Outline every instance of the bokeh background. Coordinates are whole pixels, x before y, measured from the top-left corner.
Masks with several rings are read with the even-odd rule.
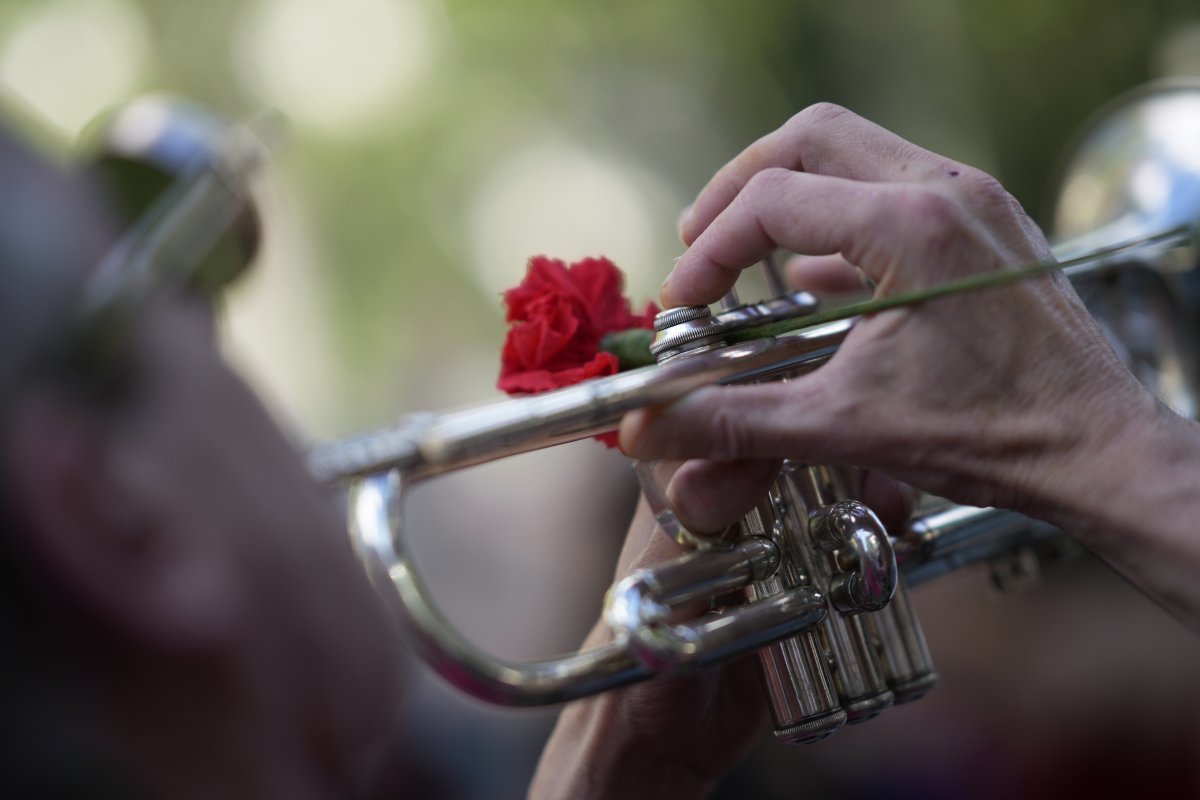
[[[813,101],[839,102],[919,143],[993,172],[1044,225],[1054,204],[1056,167],[1083,119],[1115,94],[1155,77],[1200,73],[1200,9],[1193,0],[912,0],[908,2],[649,0],[0,0],[0,83],[11,115],[46,147],[62,152],[97,113],[143,93],[182,94],[236,119],[278,109],[290,124],[258,189],[266,226],[263,257],[228,299],[223,327],[227,351],[300,444],[386,423],[417,409],[440,409],[492,399],[504,319],[498,295],[521,278],[529,255],[608,255],[625,269],[634,299],[652,297],[680,249],[674,219],[716,168],[743,147]],[[1091,790],[1095,797],[1184,786],[1197,793],[1200,645],[1100,566],[1083,561],[1020,594],[996,598],[981,573],[964,574],[915,594],[944,683],[931,697],[820,744],[797,750],[765,741],[720,791],[726,796],[1049,796]],[[596,615],[634,494],[626,460],[591,442],[473,471],[427,487],[413,497],[419,555],[449,616],[488,650],[509,658],[543,657],[574,647]],[[555,713],[496,711],[455,695],[417,668],[396,747],[395,785],[421,797],[503,798],[521,796]]]

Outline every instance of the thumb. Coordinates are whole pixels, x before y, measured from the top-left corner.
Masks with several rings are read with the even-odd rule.
[[[864,435],[862,426],[849,419],[848,405],[830,391],[830,382],[816,374],[783,382],[702,388],[669,405],[639,410],[626,415],[620,427],[621,448],[627,454],[642,460],[702,458],[723,461],[791,458],[809,463],[843,463],[851,459]]]

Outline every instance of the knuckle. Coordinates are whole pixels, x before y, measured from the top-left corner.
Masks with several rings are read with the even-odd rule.
[[[963,213],[969,214],[982,229],[989,231],[1007,260],[1044,260],[1052,257],[1043,233],[1028,215],[1018,200],[993,176],[982,170],[967,166],[957,166],[953,171],[956,179],[951,185],[950,196],[958,199]]]
[[[906,248],[917,248],[924,253],[939,253],[957,246],[969,237],[969,224],[964,211],[955,199],[941,192],[924,186],[912,185],[891,190],[874,203],[866,223],[871,230],[888,232],[887,241],[899,236],[899,243]]]
[[[911,219],[911,229],[931,250],[940,251],[961,243],[968,235],[968,224],[960,205],[951,198],[934,190],[921,188],[908,191],[903,204]]]
[[[973,167],[962,167],[960,190],[968,201],[982,212],[1025,217],[1025,212],[1019,202],[1004,187],[995,177],[984,171]]]
[[[809,106],[799,112],[791,120],[799,127],[819,126],[828,124],[838,120],[854,116],[852,112],[842,106],[829,102],[820,102]]]
[[[755,208],[775,201],[784,190],[786,184],[791,180],[792,174],[790,170],[780,167],[771,167],[759,171],[752,176],[739,196],[741,202]]]
[[[972,167],[966,167],[963,171],[964,182],[974,196],[981,199],[991,201],[1004,201],[1008,197],[1008,193],[996,178],[983,170]]]
[[[752,454],[754,439],[752,431],[746,423],[745,417],[727,403],[721,403],[715,410],[712,422],[714,457],[721,460],[732,460],[744,458]]]
[[[806,171],[820,171],[823,154],[829,142],[838,138],[838,131],[857,116],[842,106],[827,102],[822,102],[810,106],[795,114],[783,127],[779,133],[784,137],[787,148],[793,152],[797,165]]]
[[[753,195],[773,192],[789,179],[791,172],[784,167],[769,167],[756,172],[747,183],[745,191]]]
[[[985,171],[975,168],[964,168],[962,172],[962,180],[961,185],[971,199],[986,205],[995,205],[1007,203],[1008,193],[997,179]]]
[[[908,188],[904,191],[903,204],[914,216],[935,227],[949,227],[960,221],[961,214],[958,202],[953,198],[931,188],[918,186]]]

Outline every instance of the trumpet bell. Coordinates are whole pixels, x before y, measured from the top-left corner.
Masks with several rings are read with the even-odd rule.
[[[1195,231],[1200,219],[1200,80],[1181,80],[1150,85],[1118,98],[1096,116],[1086,128],[1064,170],[1053,229],[1056,256],[1064,258],[1171,228],[1190,227]],[[1200,254],[1195,247],[1139,251],[1135,256],[1140,265],[1118,269],[1099,269],[1075,278],[1076,288],[1125,364],[1142,383],[1179,414],[1195,419],[1200,408],[1196,395],[1200,382],[1200,352],[1195,343],[1200,326],[1200,281],[1195,270]]]
[[[1166,229],[1200,224],[1200,79],[1152,84],[1118,98],[1099,112],[1085,128],[1062,173],[1061,188],[1051,231],[1057,257],[1068,258]]]

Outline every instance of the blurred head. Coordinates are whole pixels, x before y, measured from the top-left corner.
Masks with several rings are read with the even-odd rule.
[[[37,683],[43,696],[57,696],[79,726],[103,729],[113,762],[134,781],[154,771],[155,750],[203,735],[215,760],[224,745],[246,757],[268,741],[276,761],[290,747],[332,775],[351,771],[358,753],[389,723],[395,706],[393,641],[334,511],[253,395],[223,363],[213,344],[209,303],[185,296],[162,296],[134,321],[119,385],[95,386],[49,355],[72,330],[71,306],[88,271],[97,263],[119,229],[98,192],[79,176],[54,169],[0,130],[0,391],[0,546],[4,560],[3,586],[4,650],[29,655],[0,691],[25,696],[18,686]],[[20,729],[6,734],[28,742]]]

